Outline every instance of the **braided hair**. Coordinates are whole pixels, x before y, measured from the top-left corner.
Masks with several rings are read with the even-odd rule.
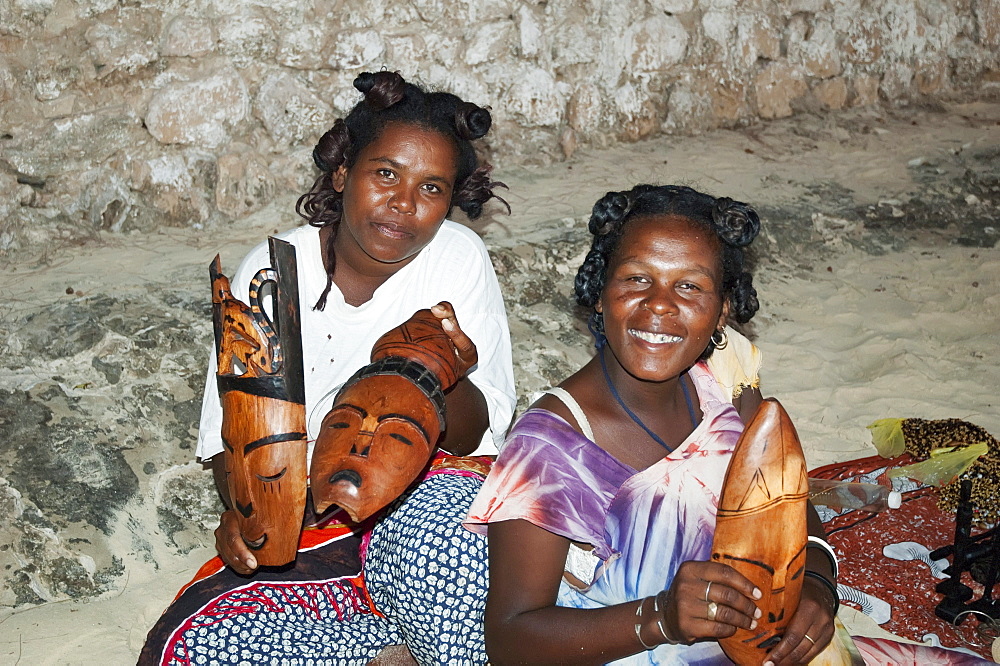
[[[393,123],[409,124],[437,132],[453,141],[458,153],[457,174],[450,207],[457,206],[473,220],[481,215],[484,203],[495,197],[510,210],[505,201],[493,192],[494,187],[507,187],[491,179],[492,165],[480,163],[471,142],[484,136],[491,128],[492,118],[489,111],[449,93],[425,91],[412,83],[407,83],[397,72],[363,72],[354,81],[354,87],[365,95],[343,119],[337,119],[334,124],[320,139],[313,151],[313,161],[322,172],[309,191],[301,196],[296,203],[296,212],[313,226],[333,228],[324,247],[328,281],[314,309],[323,310],[332,285],[336,261],[334,243],[343,214],[343,195],[333,187],[332,176],[341,166],[351,169],[362,150],[378,138],[386,126]]]
[[[594,235],[591,247],[575,278],[575,296],[578,304],[592,308],[599,300],[607,279],[607,269],[620,244],[626,223],[632,218],[667,215],[683,217],[711,231],[720,240],[723,277],[721,287],[722,300],[730,305],[730,317],[738,323],[747,323],[760,308],[748,265],[747,248],[759,233],[760,221],[756,212],[747,204],[723,197],[716,198],[685,186],[658,186],[643,184],[624,192],[609,192],[594,204],[588,230]],[[603,337],[603,316],[592,309],[589,325],[595,336]],[[701,358],[707,358],[716,347],[712,341]]]

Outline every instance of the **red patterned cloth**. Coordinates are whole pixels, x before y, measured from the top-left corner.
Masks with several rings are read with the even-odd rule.
[[[935,634],[943,646],[970,649],[986,657],[991,656],[988,641],[976,635],[976,620],[968,619],[957,628],[936,616],[934,610],[943,597],[934,588],[943,578],[935,577],[924,553],[954,542],[955,516],[942,513],[938,508],[933,488],[905,480],[905,486],[896,488],[902,492],[902,507],[877,513],[847,510],[839,514],[820,509],[825,528],[840,560],[839,584],[851,590],[840,589],[842,602],[865,612],[890,633],[923,643],[929,634]],[[888,470],[915,462],[907,453],[891,460],[877,456],[824,466],[810,472],[809,477],[891,485],[884,475]],[[965,573],[962,581],[975,590],[978,599],[983,589]],[[948,565],[949,561],[937,561],[938,569]]]

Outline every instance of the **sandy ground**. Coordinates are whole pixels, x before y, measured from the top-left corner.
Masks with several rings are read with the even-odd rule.
[[[511,217],[496,216],[475,225],[489,244],[511,244],[570,218],[579,221],[602,192],[644,182],[680,182],[759,205],[767,226],[769,212],[785,221],[766,233],[757,282],[762,304],[755,331],[765,356],[764,390],[780,398],[797,424],[811,466],[874,454],[865,425],[882,417],[965,418],[1000,435],[996,390],[1000,383],[997,324],[1000,313],[1000,248],[963,243],[961,225],[951,208],[936,225],[907,228],[905,216],[874,231],[862,211],[901,208],[928,189],[928,178],[955,179],[959,206],[964,199],[960,180],[963,155],[987,155],[976,163],[1000,171],[1000,105],[974,104],[944,109],[857,113],[820,118],[807,116],[739,131],[719,131],[688,138],[667,137],[606,150],[581,150],[565,162],[542,168],[501,169],[496,175],[510,186]],[[286,200],[231,229],[167,230],[154,235],[105,238],[99,245],[51,250],[45,265],[18,262],[0,289],[0,303],[11,312],[23,312],[58,299],[68,285],[85,293],[112,280],[123,291],[143,289],[188,266],[204,267],[217,251],[229,267],[265,232],[294,225]],[[0,664],[133,664],[148,628],[178,588],[213,552],[198,548],[161,571],[132,561],[125,590],[88,603],[65,602],[0,613]],[[981,239],[998,233],[988,224],[978,229]],[[856,626],[870,634],[878,631],[861,620]],[[1000,208],[1000,193],[996,193],[992,210]],[[239,234],[253,241],[231,240]]]

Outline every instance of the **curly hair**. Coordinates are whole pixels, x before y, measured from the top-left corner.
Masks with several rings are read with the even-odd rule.
[[[592,308],[598,301],[605,286],[608,267],[619,246],[627,222],[632,218],[667,215],[681,216],[711,231],[720,239],[722,272],[721,296],[730,306],[730,318],[739,323],[747,323],[760,307],[748,265],[747,249],[760,231],[760,221],[756,212],[747,204],[723,197],[716,198],[684,186],[658,186],[643,184],[624,192],[609,192],[594,204],[588,230],[594,235],[591,247],[575,278],[575,296],[578,304]],[[603,317],[593,309],[590,316],[590,327],[596,334],[603,335]],[[714,342],[709,344],[703,357],[708,357],[715,348]]]
[[[481,165],[471,142],[484,136],[492,126],[492,117],[489,111],[449,93],[427,92],[414,84],[406,82],[398,72],[363,72],[354,81],[354,87],[365,95],[343,119],[337,119],[331,128],[320,138],[313,151],[313,161],[322,172],[309,191],[298,199],[295,210],[313,226],[333,228],[324,248],[328,278],[327,285],[313,309],[323,310],[332,285],[336,261],[334,243],[343,213],[343,195],[333,187],[332,176],[341,166],[352,167],[361,151],[379,137],[386,126],[393,123],[404,123],[435,131],[452,140],[458,151],[458,168],[450,206],[460,208],[473,220],[481,215],[484,204],[495,197],[510,210],[509,205],[492,190],[506,186],[489,178],[493,167],[485,162]]]

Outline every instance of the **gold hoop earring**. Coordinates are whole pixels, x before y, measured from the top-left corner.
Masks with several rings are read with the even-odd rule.
[[[725,349],[728,345],[728,336],[724,329],[719,329],[714,332],[711,337],[711,341],[717,351],[718,350]]]

